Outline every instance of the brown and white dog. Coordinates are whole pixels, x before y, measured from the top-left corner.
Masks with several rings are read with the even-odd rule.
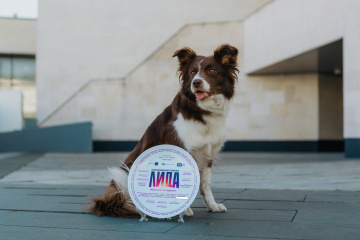
[[[162,144],[170,144],[183,148],[193,156],[200,170],[200,190],[209,211],[214,212],[227,212],[226,206],[215,202],[211,189],[211,169],[213,161],[225,142],[225,121],[228,114],[234,93],[235,84],[237,77],[237,58],[238,50],[232,46],[225,44],[220,46],[214,51],[214,55],[206,57],[198,55],[191,49],[186,47],[176,51],[173,56],[178,58],[181,84],[181,88],[170,105],[152,122],[141,139],[120,168],[109,169],[112,179],[110,184],[106,189],[103,196],[93,199],[94,204],[88,208],[100,216],[106,215],[117,217],[139,217],[134,205],[129,196],[127,189],[128,172],[136,158],[144,151],[154,146]],[[190,216],[194,213],[189,206],[186,215]]]

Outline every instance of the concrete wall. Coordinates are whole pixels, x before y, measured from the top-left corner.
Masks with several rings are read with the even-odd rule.
[[[319,139],[324,140],[340,140],[344,138],[343,131],[343,81],[342,76],[338,76],[324,75],[320,74],[319,77]]]
[[[360,109],[359,105],[360,99],[360,60],[359,56],[360,50],[360,1],[350,1],[346,1],[344,19],[344,91],[344,134],[345,138],[354,139],[354,138],[358,139],[358,156],[360,156]]]
[[[346,0],[342,1],[334,0],[320,0],[314,1],[310,0],[294,1],[278,0],[269,4],[249,18],[244,23],[245,35],[245,71],[250,72],[309,50],[343,38],[344,42],[343,56],[344,62],[344,138],[360,138],[360,109],[357,104],[360,100],[360,62],[358,54],[360,51],[360,14],[360,2],[356,0]]]
[[[9,132],[23,129],[23,121],[22,106],[23,98],[21,92],[13,90],[8,90],[0,89],[0,132]]]
[[[231,23],[209,24],[198,24],[190,25],[184,28],[168,41],[146,61],[137,67],[128,77],[122,78],[95,79],[88,84],[82,91],[77,94],[57,112],[53,116],[43,123],[43,127],[71,122],[77,122],[91,120],[94,124],[93,128],[94,132],[93,136],[95,140],[138,140],[142,135],[147,127],[164,108],[169,105],[180,87],[178,77],[176,73],[178,66],[177,59],[171,57],[176,50],[186,46],[190,46],[200,54],[211,55],[216,47],[222,43],[227,42],[241,48],[242,35],[242,31],[234,31],[242,28],[242,24],[238,22],[229,22]]]
[[[246,59],[245,66],[245,72],[251,72],[307,51],[332,42],[343,37],[344,29],[344,16],[346,12],[346,6],[350,2],[357,2],[357,0],[346,0],[342,1],[336,0],[300,0],[294,1],[280,0],[276,0],[266,6],[248,18],[244,23],[245,38],[244,53]]]
[[[360,137],[360,114],[356,104],[359,100],[359,59],[354,50],[358,49],[359,18],[356,10],[359,6],[356,1],[348,0],[343,1],[329,0],[272,1],[258,11],[254,12],[257,7],[264,5],[268,1],[234,1],[216,2],[205,11],[200,6],[202,1],[195,2],[191,10],[181,1],[168,2],[160,0],[153,4],[144,1],[143,7],[139,9],[130,1],[121,2],[110,0],[85,4],[81,1],[51,1],[41,0],[38,33],[39,37],[37,61],[38,117],[42,127],[76,122],[93,121],[93,140],[138,140],[151,122],[172,100],[179,87],[176,74],[177,62],[172,56],[174,51],[187,45],[201,55],[211,55],[218,45],[227,42],[239,48],[240,73],[233,106],[228,122],[227,134],[229,140],[303,140],[307,141],[344,139],[343,137]],[[344,95],[339,91],[340,83],[331,77],[316,74],[292,74],[260,76],[247,76],[251,72],[342,38],[344,39]],[[341,101],[344,96],[344,119],[342,128]],[[252,12],[251,17],[244,18]]]
[[[92,152],[92,129],[91,131],[92,124],[88,122],[86,123],[82,123],[51,127],[47,128],[37,128],[25,129],[21,131],[17,131],[2,133],[0,133],[0,152]]]
[[[211,55],[216,47],[225,42],[232,44],[239,49],[239,59],[240,69],[243,69],[243,25],[239,22],[204,24],[193,24],[184,28],[126,78],[98,79],[92,81],[57,112],[42,125],[48,126],[72,122],[93,121],[94,140],[138,140],[142,135],[147,127],[154,119],[172,100],[179,88],[177,71],[177,59],[171,57],[176,50],[184,46],[188,46],[194,49],[198,54]],[[231,140],[318,140],[318,74],[248,77],[242,72],[239,76],[234,103],[227,126],[227,136]]]
[[[228,135],[230,140],[318,140],[318,78],[317,74],[303,74],[301,75],[279,75],[269,76],[247,77],[239,80],[237,90],[237,94],[228,124]]]
[[[0,54],[28,54],[35,55],[36,51],[36,20],[26,19],[1,18],[0,18]]]
[[[96,0],[91,2],[84,0],[75,1],[69,0],[56,1],[40,0],[39,7],[37,53],[37,77],[38,103],[37,118],[41,122],[64,103],[70,96],[78,91],[85,83],[94,78],[120,78],[126,76],[138,65],[159,48],[185,25],[191,23],[229,21],[240,20],[270,0],[242,0],[206,1],[176,0],[172,1],[162,0],[149,1],[145,0],[136,1],[128,0],[123,1],[111,0]]]

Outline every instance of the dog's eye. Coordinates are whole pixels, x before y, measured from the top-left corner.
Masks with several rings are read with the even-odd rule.
[[[215,70],[211,68],[209,70],[210,73],[215,73]]]
[[[193,76],[196,72],[197,71],[192,71],[191,73]]]

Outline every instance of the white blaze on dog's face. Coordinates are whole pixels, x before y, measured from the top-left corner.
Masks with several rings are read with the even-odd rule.
[[[210,85],[204,77],[206,77],[204,72],[201,68],[201,63],[204,61],[205,57],[198,62],[194,62],[192,67],[190,69],[190,76],[193,76],[191,83],[191,90],[195,95],[198,100],[202,100],[208,97],[209,97],[210,87]]]

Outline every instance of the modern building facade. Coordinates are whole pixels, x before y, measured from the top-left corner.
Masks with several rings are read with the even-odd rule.
[[[207,1],[117,1],[113,0],[99,1],[54,1],[40,0],[37,33],[37,119],[41,127],[88,121],[93,122],[93,139],[95,148],[110,149],[136,142],[151,122],[172,100],[178,90],[177,61],[171,57],[177,49],[187,46],[204,55],[210,55],[217,46],[226,42],[239,48],[240,73],[234,105],[229,117],[227,132],[229,142],[226,146],[227,150],[338,151],[345,150],[348,156],[360,156],[360,107],[356,104],[360,99],[360,69],[359,58],[355,56],[359,49],[360,32],[360,3],[356,0],[299,0],[295,1],[237,0],[216,1],[209,5]]]
[[[318,0],[314,1],[283,1],[279,0],[273,2],[248,18],[244,23],[245,49],[245,68],[248,74],[292,74],[296,72],[316,72],[318,80],[318,118],[318,139],[322,140],[333,139],[344,139],[346,156],[360,156],[360,108],[358,103],[360,99],[360,61],[357,55],[360,51],[359,41],[360,37],[360,2],[351,0],[339,1],[335,0],[327,1]],[[307,57],[313,53],[317,56],[313,62]]]
[[[36,69],[35,59],[36,51],[36,31],[37,27],[36,20],[32,19],[0,18],[0,89],[11,89],[21,92],[23,97],[23,117],[32,119],[36,117],[36,86],[35,82],[36,74],[35,75]]]

